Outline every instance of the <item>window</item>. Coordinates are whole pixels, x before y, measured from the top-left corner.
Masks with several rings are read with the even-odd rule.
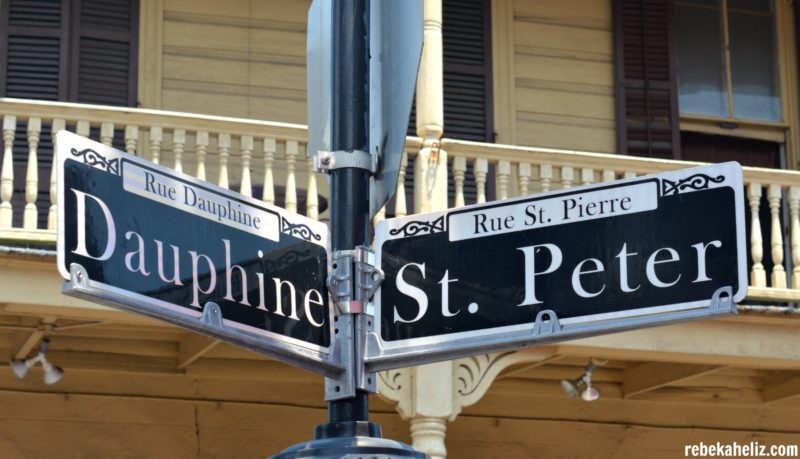
[[[680,113],[739,119],[779,122],[782,118],[781,113],[775,38],[775,17],[773,3],[768,0],[677,0],[675,4],[675,16],[677,40],[679,96]]]
[[[0,96],[57,101],[66,101],[123,106],[136,106],[136,81],[138,54],[136,44],[139,4],[138,0],[11,0],[0,3]]]

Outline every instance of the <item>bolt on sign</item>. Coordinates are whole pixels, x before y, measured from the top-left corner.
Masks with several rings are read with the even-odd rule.
[[[376,229],[377,256],[386,279],[376,295],[375,314],[377,330],[367,337],[366,365],[373,370],[396,367],[654,325],[735,313],[735,303],[745,298],[747,286],[742,168],[736,163],[729,163],[635,178],[384,221]]]
[[[64,292],[163,320],[326,374],[339,370],[330,361],[332,325],[326,282],[328,267],[328,231],[326,225],[158,165],[62,130],[57,136],[59,226],[58,231],[58,270],[67,281]]]

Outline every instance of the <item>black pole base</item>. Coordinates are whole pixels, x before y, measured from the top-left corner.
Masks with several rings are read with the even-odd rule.
[[[381,430],[378,424],[365,421],[355,421],[353,422],[336,422],[319,425],[315,428],[315,440],[294,445],[267,459],[334,459],[349,458],[390,459],[430,459],[427,455],[412,448],[408,445],[392,440],[381,438]]]

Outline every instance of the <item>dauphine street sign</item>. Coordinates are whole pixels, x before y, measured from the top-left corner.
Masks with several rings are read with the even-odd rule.
[[[742,168],[735,162],[612,182],[384,221],[376,229],[377,259],[386,277],[375,299],[376,331],[367,335],[365,363],[371,371],[453,358],[687,320],[734,314],[736,302],[743,300],[747,288]]]
[[[328,376],[336,376],[343,370],[335,361],[332,340],[332,316],[326,284],[328,269],[328,229],[324,224],[160,166],[63,130],[57,134],[58,188],[58,270],[66,280],[65,293],[157,318]]]

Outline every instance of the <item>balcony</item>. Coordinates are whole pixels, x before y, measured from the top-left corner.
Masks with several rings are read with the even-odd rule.
[[[195,176],[316,219],[326,220],[327,179],[313,172],[306,148],[306,126],[152,110],[8,99],[0,99],[4,148],[0,181],[0,239],[9,245],[52,246],[56,242],[56,178],[52,166],[53,134],[63,128]],[[695,166],[700,164],[585,152],[489,144],[445,139],[434,147],[448,152],[453,205],[457,206],[588,184]],[[749,301],[792,302],[800,301],[800,172],[745,167],[750,275]],[[414,173],[409,164],[423,144],[419,138],[408,137],[397,197],[390,209],[392,215],[406,215],[411,207],[405,198],[404,175]]]

